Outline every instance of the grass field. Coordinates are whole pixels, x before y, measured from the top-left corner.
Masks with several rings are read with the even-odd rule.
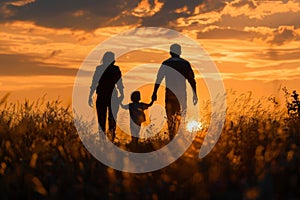
[[[1,97],[0,103],[0,199],[13,199],[17,198],[34,199],[158,199],[300,199],[300,192],[300,167],[299,163],[300,157],[300,103],[297,92],[290,93],[285,89],[283,93],[286,98],[286,102],[280,105],[275,97],[256,99],[251,98],[251,93],[238,95],[231,91],[228,100],[227,116],[221,137],[209,155],[202,159],[198,158],[199,149],[205,134],[205,129],[199,132],[194,142],[185,154],[171,165],[155,172],[140,174],[134,174],[117,171],[107,167],[92,157],[82,144],[77,134],[70,109],[62,106],[59,101],[46,102],[43,98],[34,102],[28,102],[12,104],[7,103],[7,96]],[[210,102],[200,102],[203,119],[210,117],[209,109]]]

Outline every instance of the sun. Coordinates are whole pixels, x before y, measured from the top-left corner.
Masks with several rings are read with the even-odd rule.
[[[191,120],[193,121],[189,121],[186,126],[186,130],[190,132],[194,132],[199,131],[202,129],[202,125],[201,122],[195,121],[197,120]]]

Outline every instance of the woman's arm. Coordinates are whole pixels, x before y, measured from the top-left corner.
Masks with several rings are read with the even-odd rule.
[[[129,108],[129,104],[125,105],[121,103],[122,104],[120,104],[123,109],[128,110]]]
[[[93,76],[92,81],[90,88],[89,98],[88,102],[89,106],[93,107],[91,106],[93,106],[93,102],[92,98],[95,91],[98,85],[99,79],[100,78],[99,73],[99,66],[98,66],[95,71]]]

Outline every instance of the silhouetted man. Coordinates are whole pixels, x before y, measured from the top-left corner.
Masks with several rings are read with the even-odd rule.
[[[181,46],[178,44],[172,44],[170,47],[170,53],[171,57],[163,62],[158,72],[156,82],[152,96],[152,100],[157,100],[157,91],[164,77],[166,82],[165,101],[165,107],[168,120],[168,128],[170,136],[170,139],[173,139],[178,129],[180,121],[180,117],[182,113],[186,111],[187,104],[186,99],[187,95],[186,88],[186,79],[189,82],[194,92],[193,101],[195,105],[198,101],[196,90],[196,82],[194,77],[194,73],[189,62],[185,60],[180,57],[181,53]],[[175,96],[174,91],[176,94]]]
[[[116,83],[121,96],[118,98],[122,98],[124,97],[122,80],[118,81],[121,79],[121,72],[118,66],[114,65],[115,61],[115,57],[114,53],[110,52],[106,52],[103,56],[101,65],[96,67],[96,71],[95,71],[90,89],[89,102],[88,102],[90,106],[93,106],[93,102],[92,97],[96,89],[97,96],[96,105],[98,118],[98,122],[104,134],[106,130],[106,126],[107,110],[108,112],[108,116],[109,130],[112,135],[112,140],[113,142],[115,137],[116,123],[114,117],[118,111],[118,106],[114,109],[115,113],[113,115],[113,112],[111,103],[112,95],[115,100],[118,94],[115,89]]]

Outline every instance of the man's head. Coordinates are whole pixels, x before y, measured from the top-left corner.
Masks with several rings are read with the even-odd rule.
[[[170,48],[170,53],[172,57],[179,57],[181,54],[181,46],[179,44],[175,43],[171,45]]]
[[[141,98],[140,97],[140,92],[138,91],[134,91],[131,95],[131,101],[135,103],[139,102]]]

